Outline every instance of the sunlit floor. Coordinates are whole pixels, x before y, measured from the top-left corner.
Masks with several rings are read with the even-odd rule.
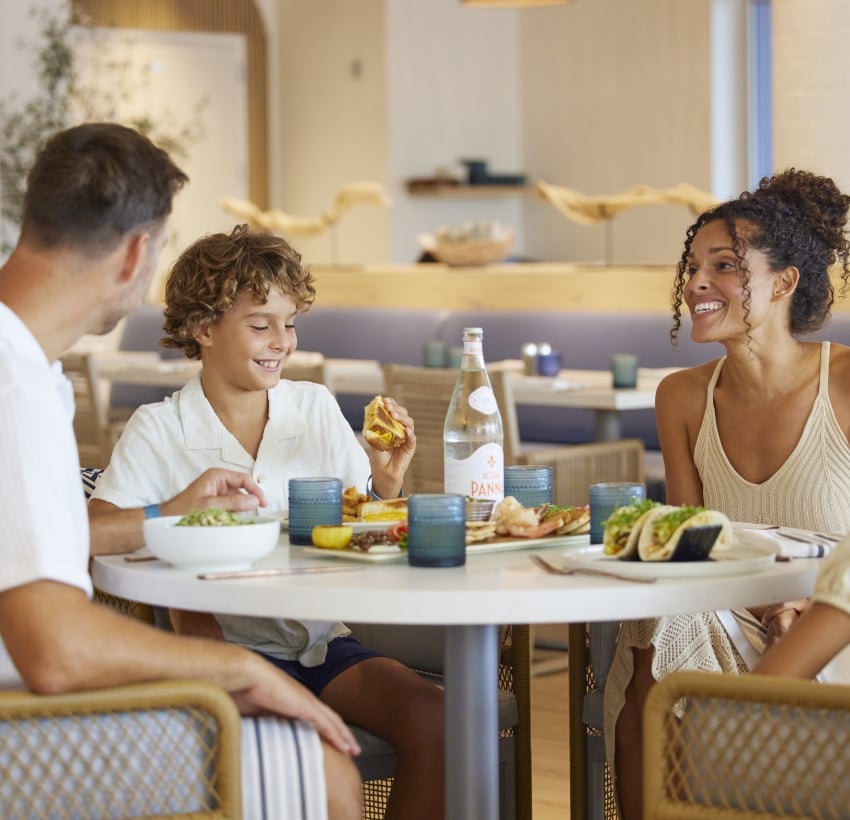
[[[532,677],[532,734],[533,820],[566,820],[569,815],[568,703],[567,671]],[[566,641],[567,626],[554,625],[550,627],[536,627],[536,637],[558,641]],[[556,654],[535,649],[535,659],[548,657]]]

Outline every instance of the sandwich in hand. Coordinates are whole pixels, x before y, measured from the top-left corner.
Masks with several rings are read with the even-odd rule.
[[[729,519],[721,512],[698,507],[684,505],[679,507],[667,508],[658,508],[650,512],[640,532],[638,543],[638,554],[641,561],[666,561],[672,559],[679,541],[686,530],[692,527],[720,525],[722,529],[712,547],[712,551],[727,549],[732,546],[732,528]]]
[[[406,430],[403,424],[394,418],[390,413],[385,404],[382,396],[378,395],[365,407],[364,414],[363,436],[368,444],[376,449],[384,451],[401,446],[406,441]]]
[[[406,520],[408,516],[408,500],[405,496],[400,498],[379,500],[371,500],[361,503],[359,507],[359,520],[372,522]]]
[[[603,548],[606,555],[629,560],[638,560],[637,549],[640,532],[650,512],[660,507],[658,502],[651,500],[645,500],[617,508],[604,523],[603,538]],[[664,509],[673,509],[671,506]]]

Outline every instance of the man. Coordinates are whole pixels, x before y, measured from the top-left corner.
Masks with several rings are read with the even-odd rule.
[[[313,723],[321,739],[326,781],[334,785],[327,799],[331,818],[360,817],[360,782],[350,756],[358,752],[356,741],[340,718],[305,689],[252,652],[228,644],[175,636],[146,626],[90,602],[91,584],[88,574],[89,530],[72,427],[73,409],[70,387],[55,360],[84,333],[106,333],[144,297],[165,242],[172,197],[187,179],[166,154],[136,132],[114,124],[87,124],[56,134],[43,149],[29,175],[19,243],[0,272],[0,496],[0,687],[57,693],[163,679],[204,679],[227,689],[244,715],[276,714]],[[256,507],[264,498],[250,477],[225,470],[209,470],[181,494],[192,504],[208,507],[213,498],[229,507]]]

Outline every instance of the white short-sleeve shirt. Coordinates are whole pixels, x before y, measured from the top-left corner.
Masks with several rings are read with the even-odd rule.
[[[92,589],[88,572],[89,530],[73,427],[74,402],[71,386],[58,363],[51,366],[44,352],[31,332],[5,304],[0,304],[0,481],[0,592],[39,580],[59,581],[81,589],[90,597]],[[19,688],[24,685],[4,645],[0,641],[0,688]]]
[[[112,454],[110,464],[99,480],[93,496],[124,508],[134,508],[171,499],[208,468],[220,467],[249,472],[264,490],[269,510],[287,509],[289,478],[323,475],[339,477],[345,485],[364,489],[370,472],[368,457],[342,414],[336,400],[323,385],[285,380],[269,392],[269,419],[255,460],[223,425],[203,393],[200,376],[195,376],[184,388],[162,402],[141,407],[133,414]],[[340,623],[251,618],[217,614],[225,639],[285,660],[298,660],[307,667],[323,663],[328,641],[349,631]]]

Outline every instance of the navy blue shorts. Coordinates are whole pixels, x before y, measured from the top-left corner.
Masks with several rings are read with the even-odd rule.
[[[325,687],[337,676],[354,665],[370,658],[383,657],[383,655],[366,647],[350,636],[336,637],[328,644],[326,659],[321,665],[307,668],[298,661],[284,660],[260,653],[264,658],[308,688],[314,695],[319,696]]]

